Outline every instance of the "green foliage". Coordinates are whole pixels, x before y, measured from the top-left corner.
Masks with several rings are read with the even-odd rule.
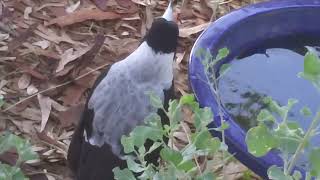
[[[212,137],[207,126],[213,119],[213,114],[209,108],[200,108],[193,95],[189,94],[183,96],[178,100],[170,100],[168,110],[164,109],[160,99],[152,93],[148,93],[152,105],[156,108],[160,108],[165,112],[171,123],[162,126],[159,115],[155,114],[150,114],[145,120],[145,125],[137,126],[128,136],[124,136],[120,139],[126,154],[127,168],[122,170],[118,167],[113,170],[116,179],[126,180],[129,179],[134,179],[133,173],[139,173],[139,179],[150,179],[154,178],[159,179],[183,179],[187,177],[196,177],[197,167],[194,159],[200,156],[207,156],[216,153],[221,147],[220,139]],[[194,112],[194,117],[196,130],[190,136],[190,141],[186,147],[180,150],[176,150],[165,143],[165,138],[173,139],[173,133],[182,127],[181,121],[182,119],[182,111],[184,108],[188,108]],[[160,147],[160,155],[162,162],[160,166],[156,167],[145,160],[145,156]],[[196,178],[200,180],[215,177],[211,172],[205,172],[200,176]],[[153,143],[149,149],[144,146],[148,139]],[[136,156],[133,159],[132,153]]]
[[[272,149],[277,147],[279,143],[278,143],[277,139],[278,140],[272,133],[264,124],[261,124],[261,125],[250,129],[247,133],[246,140],[246,144],[247,142],[249,152],[254,155],[258,157],[264,156],[267,153]]]
[[[298,100],[293,99],[289,99],[286,106],[281,106],[270,97],[268,97],[263,100],[268,105],[268,109],[263,109],[259,114],[257,118],[259,123],[257,127],[254,127],[249,130],[246,137],[246,142],[250,153],[258,157],[263,156],[273,149],[279,149],[284,163],[284,167],[271,166],[268,171],[268,175],[270,179],[281,180],[297,180],[302,178],[301,172],[297,171],[292,172],[299,158],[300,154],[306,150],[312,137],[313,137],[317,134],[320,118],[320,111],[315,115],[311,124],[305,133],[297,122],[289,121],[288,116],[289,113]],[[305,55],[304,62],[304,71],[298,74],[302,77],[309,81],[320,91],[320,58],[314,53],[312,48],[309,48],[309,52]],[[312,151],[309,155],[309,164],[311,167],[311,173],[306,173],[318,178],[320,174],[320,151],[318,147],[311,147]],[[307,107],[300,109],[300,113],[306,117],[312,116],[312,111]],[[270,122],[272,126],[270,128]],[[306,178],[310,178],[307,175]]]
[[[289,176],[284,174],[283,170],[280,168],[274,165],[272,166],[268,169],[268,175],[270,179],[277,180],[293,180],[292,177]]]
[[[4,105],[5,101],[4,103],[4,96],[0,94],[0,108]]]
[[[303,107],[300,111],[300,112],[303,116],[308,117],[312,116],[312,112],[311,112],[310,108],[306,107]]]
[[[118,167],[117,167],[113,169],[115,179],[118,180],[136,180],[136,179],[133,174],[130,170],[126,168],[122,170]]]
[[[304,63],[304,71],[299,73],[298,75],[303,78],[309,81],[319,90],[320,90],[320,60],[317,54],[314,49],[315,48],[309,47],[307,47],[309,51],[305,56]]]
[[[310,154],[309,156],[309,160],[311,165],[311,173],[313,176],[320,177],[320,148],[318,147],[319,148],[314,148]]]
[[[222,142],[217,138],[213,138],[207,126],[213,119],[213,115],[210,108],[200,108],[193,94],[187,94],[181,97],[180,100],[170,100],[168,110],[164,109],[161,99],[152,92],[147,92],[151,103],[154,108],[163,110],[169,119],[169,124],[161,124],[160,117],[156,114],[150,114],[145,120],[145,124],[137,127],[127,136],[123,136],[121,140],[126,157],[128,168],[122,170],[117,167],[113,170],[116,179],[134,179],[133,172],[139,174],[137,179],[153,179],[166,180],[185,179],[210,180],[215,179],[215,175],[208,168],[201,172],[197,165],[197,159],[201,156],[205,158],[212,155],[218,151],[226,152],[228,148],[224,141]],[[171,142],[174,141],[173,133],[182,128],[183,109],[187,108],[193,112],[194,124],[195,130],[187,137],[189,142],[185,147],[179,150],[173,149],[171,145],[166,144],[165,139],[169,138]],[[228,56],[229,50],[226,48],[219,50],[216,57],[213,57],[208,50],[200,49],[195,53],[201,59],[207,74],[211,73],[213,76],[207,78],[217,81],[215,76],[214,67],[219,61]],[[160,154],[161,162],[159,166],[155,166],[145,161],[145,156],[157,149],[160,149]],[[217,128],[212,129],[223,133],[230,125],[222,119],[221,126]],[[224,64],[220,69],[220,77],[228,71],[230,64]],[[144,145],[148,141],[153,143],[148,150]],[[213,92],[217,93],[217,88],[212,86]]]
[[[0,163],[0,180],[25,180],[27,179],[22,172],[20,168],[15,166],[11,166],[9,165]]]
[[[17,152],[19,156],[15,166],[10,166],[6,164],[1,164],[0,162],[0,180],[22,180],[27,179],[23,174],[20,168],[18,167],[24,162],[30,160],[34,160],[38,158],[37,154],[36,153],[32,151],[31,145],[28,141],[21,138],[13,134],[9,133],[4,133],[0,135],[0,154],[1,154],[13,148],[16,149]]]

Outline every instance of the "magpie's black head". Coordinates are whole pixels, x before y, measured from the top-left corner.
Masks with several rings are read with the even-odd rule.
[[[144,39],[147,43],[156,53],[160,52],[161,53],[171,53],[176,51],[177,44],[179,31],[177,25],[174,21],[173,10],[172,0],[170,0],[170,2],[166,10],[161,18],[155,19],[150,29],[146,35]]]
[[[177,46],[178,36],[179,32],[177,24],[175,22],[166,20],[165,18],[157,18],[159,19],[155,19],[150,29],[145,37],[145,39],[147,43],[155,52],[166,53],[170,53],[175,52]]]

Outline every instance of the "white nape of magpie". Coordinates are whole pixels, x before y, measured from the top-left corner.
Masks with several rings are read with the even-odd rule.
[[[171,1],[162,18],[155,19],[150,29],[144,38],[140,46],[131,54],[123,60],[113,64],[98,78],[90,94],[80,121],[76,129],[69,147],[68,156],[68,162],[71,169],[74,173],[77,180],[106,180],[113,179],[113,174],[112,169],[118,166],[121,168],[126,168],[126,162],[123,158],[122,147],[120,140],[122,135],[128,135],[133,129],[137,125],[143,124],[144,118],[151,113],[158,112],[165,124],[168,120],[164,113],[152,106],[149,101],[149,97],[145,93],[151,90],[162,99],[167,109],[169,99],[174,98],[173,94],[173,59],[177,45],[178,33],[178,27],[173,20],[173,11]],[[158,152],[147,157],[148,162],[156,164],[159,156]]]

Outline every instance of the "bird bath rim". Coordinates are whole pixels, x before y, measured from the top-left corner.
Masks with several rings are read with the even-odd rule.
[[[220,48],[226,47],[230,49],[230,54],[223,61],[227,62],[233,59],[246,48],[254,48],[264,41],[268,39],[303,33],[310,33],[310,35],[320,36],[320,27],[310,24],[306,17],[313,17],[313,19],[319,18],[320,13],[312,14],[314,10],[320,11],[320,0],[274,0],[250,5],[232,12],[211,23],[206,30],[203,31],[196,41],[191,51],[189,63],[189,79],[190,85],[197,99],[202,107],[210,107],[214,114],[218,114],[218,107],[215,99],[211,92],[207,83],[203,82],[205,75],[201,62],[195,55],[196,48],[209,48],[214,57]],[[225,137],[231,154],[235,153],[235,157],[256,173],[264,178],[267,178],[267,168],[272,165],[282,166],[282,160],[275,152],[271,152],[260,158],[256,158],[248,152],[245,142],[245,138],[246,132],[224,112],[225,119],[229,122],[230,126],[225,132]],[[291,13],[290,17],[294,18],[286,21],[286,25],[279,25],[281,18],[285,18],[283,12],[287,12]],[[241,32],[247,32],[255,28],[246,38],[238,36],[234,39],[228,37],[236,34],[241,35]],[[215,127],[220,125],[219,117],[215,116],[214,121],[210,124]],[[246,27],[244,25],[250,25],[250,21],[254,25],[255,19],[263,23],[258,26]],[[211,132],[216,136],[220,136],[219,132]],[[294,12],[303,11],[302,15]],[[269,18],[276,15],[280,18]],[[265,31],[266,27],[272,27]],[[263,24],[270,24],[268,26]],[[302,22],[304,26],[301,26]],[[247,36],[245,33],[243,36]]]

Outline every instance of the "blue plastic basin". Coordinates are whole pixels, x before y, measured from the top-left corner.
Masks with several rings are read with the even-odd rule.
[[[202,48],[209,49],[215,57],[219,49],[226,47],[230,50],[230,54],[221,63],[229,62],[242,53],[246,52],[255,51],[271,39],[276,40],[277,44],[271,44],[270,47],[294,46],[296,37],[303,36],[311,42],[315,40],[319,42],[320,38],[320,0],[275,0],[273,1],[265,2],[252,5],[242,8],[222,17],[210,25],[199,37],[195,43],[191,53],[189,65],[189,79],[191,87],[197,99],[202,107],[210,107],[216,116],[218,113],[218,107],[215,98],[206,82],[204,82],[205,78],[205,73],[200,59],[197,58],[195,54],[198,48]],[[276,152],[269,152],[266,156],[259,158],[252,156],[247,150],[245,139],[246,132],[225,112],[225,119],[229,122],[230,128],[225,131],[226,141],[229,147],[229,152],[235,155],[236,158],[260,176],[267,179],[267,169],[272,165],[277,165],[282,166],[283,162]],[[220,125],[220,121],[217,115],[209,126],[216,127]],[[211,132],[215,136],[220,136],[219,132]],[[283,40],[288,38],[288,42]],[[303,169],[298,169],[303,173]]]

